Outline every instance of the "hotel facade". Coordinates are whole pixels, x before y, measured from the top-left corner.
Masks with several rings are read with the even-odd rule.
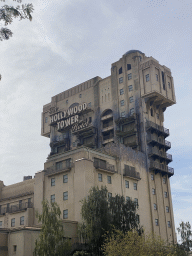
[[[81,220],[81,200],[88,195],[90,188],[94,186],[106,186],[109,192],[108,196],[123,195],[127,200],[132,199],[139,207],[137,211],[140,219],[140,224],[145,228],[145,232],[152,232],[161,236],[164,240],[176,242],[176,238],[170,184],[170,179],[174,174],[174,169],[169,166],[173,156],[166,152],[171,148],[171,143],[166,139],[169,135],[169,129],[164,127],[164,113],[166,108],[176,103],[173,80],[170,69],[161,65],[152,57],[147,57],[141,51],[132,50],[125,53],[120,60],[111,65],[111,76],[104,78],[96,77],[52,97],[51,102],[43,106],[41,130],[41,134],[50,140],[50,152],[44,165],[44,170],[35,174],[34,178],[29,176],[25,177],[23,182],[7,186],[0,182],[0,249],[1,255],[33,255],[34,245],[40,231],[41,226],[35,217],[35,211],[42,212],[41,202],[45,199],[53,202],[57,202],[60,207],[66,236],[71,238],[74,243],[77,238],[77,225]]]

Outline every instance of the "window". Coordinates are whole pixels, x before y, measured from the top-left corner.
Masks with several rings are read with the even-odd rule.
[[[68,209],[64,210],[63,211],[63,219],[68,219]]]
[[[129,181],[125,180],[125,187],[128,188],[129,188]]]
[[[91,103],[92,102],[88,103],[88,108],[91,108]]]
[[[154,174],[151,174],[151,180],[154,180]]]
[[[155,225],[158,226],[159,224],[158,219],[155,219]]]
[[[131,108],[130,111],[130,115],[133,115],[134,113],[134,108]]]
[[[132,95],[129,99],[130,103],[134,102],[134,99]]]
[[[151,116],[153,116],[153,109],[151,107],[150,113],[151,111]]]
[[[122,74],[122,66],[119,70],[119,74]]]
[[[124,106],[124,100],[121,100],[120,102],[121,106]]]
[[[124,93],[124,89],[120,89],[120,95],[123,95]]]
[[[127,64],[127,70],[131,70],[131,64]]]
[[[156,81],[158,81],[158,74],[156,74]]]
[[[166,212],[169,213],[169,208],[170,207],[166,206]]]
[[[82,94],[79,94],[79,98],[82,98]]]
[[[154,203],[154,210],[157,210],[157,204]]]
[[[102,174],[98,173],[98,181],[102,182]]]
[[[164,72],[162,70],[161,74],[162,72],[162,76],[163,88],[165,91],[165,85]]]
[[[134,190],[137,190],[137,183],[133,183],[134,187]]]
[[[149,74],[148,74],[144,77],[146,77],[146,82],[150,81],[149,80]]]
[[[55,178],[51,178],[51,186],[55,186]]]
[[[108,198],[111,198],[112,197],[112,193],[108,192]]]
[[[19,200],[19,209],[22,209],[22,200]]]
[[[68,104],[68,100],[66,100],[66,104]]]
[[[157,119],[159,119],[159,114],[157,112],[156,115]]]
[[[108,184],[111,184],[112,183],[111,176],[107,176],[107,180]]]
[[[168,224],[168,228],[171,228],[171,224],[169,220],[167,223]]]
[[[169,197],[168,196],[167,192],[164,192],[164,193],[165,198]]]
[[[28,198],[28,208],[32,206],[31,198]]]
[[[135,205],[138,207],[138,199],[136,197],[134,200]]]
[[[48,117],[45,117],[45,123],[49,122],[48,121]]]
[[[154,188],[152,188],[152,194],[155,195],[156,193]]]
[[[125,117],[125,111],[123,112],[121,112],[121,117]]]
[[[55,201],[55,194],[51,195],[51,203],[54,203]]]
[[[68,200],[68,191],[64,192],[63,193],[63,200]]]
[[[93,122],[92,121],[92,117],[89,117],[89,123]]]
[[[61,161],[59,162],[57,162],[56,165],[56,170],[61,170],[63,167],[63,162]]]
[[[126,201],[130,201],[130,197],[128,196],[126,196]]]
[[[123,77],[120,77],[119,80],[119,84],[122,83],[123,83]]]
[[[166,178],[163,178],[163,184],[166,184]]]
[[[2,221],[0,221],[0,228],[2,228]]]
[[[168,87],[170,90],[171,86],[170,82],[168,82],[168,83]]]
[[[133,91],[133,86],[131,85],[128,86],[129,91]]]
[[[132,78],[132,73],[128,74],[128,80],[131,80]]]
[[[11,220],[11,227],[15,227],[15,218],[14,218],[12,219]]]
[[[17,250],[17,245],[13,245],[13,251],[16,252]]]
[[[20,225],[24,225],[24,216],[23,216],[21,217],[20,218]]]
[[[63,183],[68,183],[68,174],[64,175],[63,176]]]
[[[75,141],[74,143],[73,141],[73,147],[77,146],[76,145]]]

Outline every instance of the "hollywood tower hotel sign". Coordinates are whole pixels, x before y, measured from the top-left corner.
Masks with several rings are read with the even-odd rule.
[[[63,130],[70,128],[72,125],[72,131],[76,131],[88,126],[88,123],[81,120],[80,121],[79,115],[84,112],[87,108],[87,103],[82,103],[84,104],[79,104],[78,106],[70,107],[69,109],[62,111],[60,111],[51,115],[50,116],[50,125],[53,126],[57,125],[57,130],[60,132],[65,131]]]

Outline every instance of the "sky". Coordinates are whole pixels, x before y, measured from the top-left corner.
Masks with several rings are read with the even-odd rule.
[[[32,23],[28,20],[16,20],[8,27],[14,34],[10,40],[0,42],[0,73],[2,77],[0,84],[0,179],[7,185],[23,181],[23,176],[29,175],[33,176],[38,171],[43,170],[46,159],[50,151],[48,138],[41,136],[41,114],[43,106],[51,101],[51,97],[76,85],[97,76],[104,78],[110,75],[111,64],[119,60],[126,51],[134,49],[144,52],[146,56],[155,58],[161,65],[165,65],[171,69],[174,82],[177,104],[166,109],[164,126],[170,130],[170,135],[167,139],[172,143],[172,147],[169,151],[173,156],[173,162],[169,164],[175,171],[175,175],[170,178],[175,222],[177,228],[182,220],[192,222],[192,138],[191,134],[192,120],[191,110],[192,104],[192,78],[190,74],[192,70],[192,0],[186,0],[69,0],[33,0],[34,10]],[[12,0],[5,0],[5,2],[0,2],[0,6],[7,4],[17,5]],[[31,1],[23,0],[23,4]],[[0,28],[3,24],[0,20]]]

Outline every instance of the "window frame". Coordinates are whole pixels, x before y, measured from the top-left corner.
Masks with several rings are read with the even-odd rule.
[[[125,105],[125,101],[123,100],[121,100],[120,103],[121,106],[124,106]]]
[[[164,191],[164,197],[167,198],[168,198],[168,194],[167,191]]]
[[[131,70],[131,64],[127,64],[127,70]]]
[[[169,206],[166,206],[166,213],[169,213]]]
[[[123,83],[123,77],[120,77],[119,80],[119,84]]]
[[[66,210],[63,210],[63,219],[68,219],[68,209],[64,209]],[[65,218],[65,216],[66,216],[66,217]]]
[[[171,221],[167,221],[168,228],[171,228]]]
[[[155,188],[152,188],[152,194],[155,195],[156,195],[156,191]]]
[[[12,218],[11,221],[11,227],[15,227],[15,218]],[[13,222],[13,220],[14,220],[14,221]]]
[[[21,216],[20,219],[20,225],[24,225],[24,216]]]
[[[145,74],[145,80],[146,82],[150,81],[150,77],[148,73],[146,76]]]
[[[163,184],[166,184],[166,180],[167,182],[166,178],[163,178]]]
[[[154,206],[154,210],[157,210],[157,204],[155,203],[152,205]]]
[[[100,173],[98,173],[98,181],[101,182],[103,181],[102,174]]]
[[[55,202],[55,194],[52,194],[50,197],[50,202],[53,203]]]
[[[130,85],[128,86],[129,92],[132,91],[133,91],[133,85]]]
[[[130,111],[130,115],[133,115],[135,112],[134,108],[131,108]]]
[[[157,219],[155,219],[155,226],[159,226],[159,220]]]
[[[137,207],[139,206],[138,202],[138,198],[134,198],[134,202]]]
[[[129,81],[130,80],[132,79],[132,73],[129,73],[127,76]]]
[[[111,176],[107,176],[107,182],[108,184],[112,184],[112,177]]]
[[[110,192],[108,192],[108,198],[111,198],[112,197],[112,193]]]
[[[124,111],[122,112],[121,113],[121,117],[125,117],[125,111]]]
[[[154,174],[151,174],[151,180],[155,181],[154,180]]]
[[[63,201],[69,200],[68,199],[68,191],[64,191],[66,192],[63,192]]]
[[[120,90],[120,95],[123,95],[124,93],[124,89],[122,87]]]
[[[130,103],[134,102],[134,97],[132,95],[130,98],[129,96],[129,101]]]
[[[54,186],[55,186],[55,178],[51,178],[51,187]]]
[[[0,221],[0,227],[1,229],[3,225],[3,221]]]
[[[125,180],[125,188],[129,188],[129,181]]]
[[[137,190],[137,183],[133,183],[134,190]]]
[[[64,174],[66,175],[63,175],[63,183],[68,183],[68,174]],[[66,179],[66,177],[67,177],[67,178]],[[66,180],[67,180],[67,181],[66,182]]]

